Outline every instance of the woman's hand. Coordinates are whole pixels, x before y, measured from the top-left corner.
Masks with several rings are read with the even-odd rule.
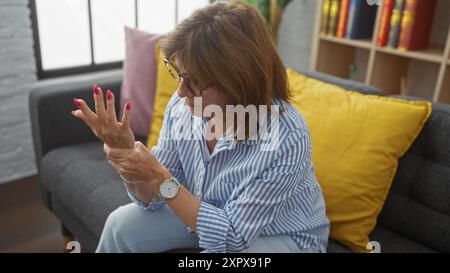
[[[109,90],[107,91],[106,96],[107,97],[106,110],[105,106],[102,89],[95,84],[93,87],[93,93],[95,104],[95,113],[91,110],[84,100],[80,99],[74,99],[74,103],[80,110],[72,111],[72,115],[84,121],[97,137],[110,147],[115,148],[130,148],[134,147],[135,138],[130,128],[131,110],[131,102],[126,103],[123,113],[122,122],[118,122],[117,120],[115,108],[115,101],[114,94]]]
[[[134,148],[128,149],[122,149],[112,148],[108,145],[104,143],[104,150],[111,165],[118,173],[127,179],[132,180],[142,180],[154,191],[159,191],[160,184],[165,180],[171,178],[170,172],[153,156],[148,148],[140,142],[135,142]]]

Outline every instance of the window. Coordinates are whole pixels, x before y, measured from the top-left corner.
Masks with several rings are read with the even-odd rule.
[[[210,0],[75,0],[30,0],[30,7],[32,16],[38,77],[45,78],[121,67],[125,52],[124,25],[153,33],[162,34],[174,29],[175,25],[191,14],[195,10],[209,4]]]

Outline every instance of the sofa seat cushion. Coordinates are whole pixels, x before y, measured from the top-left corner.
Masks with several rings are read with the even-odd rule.
[[[382,226],[377,225],[374,231],[371,233],[370,238],[372,241],[376,241],[380,243],[381,253],[431,253],[436,252],[436,251],[415,241],[400,234],[392,231]],[[349,248],[342,244],[337,241],[330,238],[328,243],[327,252],[330,253],[350,253],[352,252]]]
[[[378,225],[372,233],[370,237],[372,241],[376,241],[380,243],[381,252],[384,253],[432,253],[437,252],[432,249],[398,233],[392,231],[382,226]]]
[[[329,238],[327,249],[327,252],[330,253],[352,253],[351,249],[337,241],[333,239]]]
[[[103,150],[103,144],[98,141],[94,141],[55,149],[46,154],[43,158],[40,170],[42,183],[47,190],[52,194],[56,195],[66,208],[70,208],[71,212],[81,220],[96,236],[100,236],[106,219],[111,212],[120,206],[125,204],[130,203],[126,190],[120,177],[108,163]]]

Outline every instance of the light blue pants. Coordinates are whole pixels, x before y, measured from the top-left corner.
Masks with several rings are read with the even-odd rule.
[[[167,205],[155,211],[148,211],[141,208],[132,202],[131,204],[120,207],[111,213],[107,220],[96,252],[163,252],[176,249],[185,248],[199,248],[199,237],[194,233],[188,232],[187,227],[175,214]],[[286,235],[278,235],[274,236],[259,236],[248,250],[247,253],[284,253],[317,252],[312,250],[303,250],[299,249],[295,241],[290,237]]]

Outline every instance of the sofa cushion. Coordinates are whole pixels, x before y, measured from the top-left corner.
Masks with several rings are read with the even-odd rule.
[[[157,61],[157,78],[156,93],[154,103],[153,117],[150,126],[150,130],[146,144],[149,149],[156,145],[158,140],[160,131],[162,126],[167,105],[174,92],[178,89],[179,85],[173,78],[168,71],[164,62],[164,55],[160,48],[158,44],[155,48],[156,59]]]
[[[342,244],[337,241],[330,238],[328,242],[327,251],[329,253],[352,253],[352,251],[346,246]]]
[[[434,250],[400,234],[392,231],[380,225],[378,225],[371,234],[370,237],[372,241],[376,241],[380,243],[381,253],[430,253],[435,252]],[[350,253],[352,252],[349,248],[342,244],[337,241],[330,239],[328,243],[327,252],[330,253]]]
[[[84,225],[90,228],[93,234],[100,236],[106,219],[109,214],[118,207],[125,204],[130,203],[126,190],[120,177],[111,166],[107,163],[101,142],[95,141],[82,144],[67,146],[55,149],[46,154],[43,158],[40,170],[42,183],[45,188],[57,197],[63,204],[67,208],[84,223]]]
[[[434,103],[432,115],[425,124],[421,133],[408,151],[399,161],[398,169],[392,187],[378,221],[379,223],[393,231],[432,249],[441,252],[450,252],[450,105]]]
[[[372,86],[359,82],[341,78],[333,76],[332,75],[306,69],[296,68],[295,71],[300,73],[310,78],[314,78],[327,83],[338,86],[347,90],[357,91],[358,92],[369,95],[380,95],[381,97],[385,93],[380,89],[376,87]]]
[[[310,130],[313,147],[313,159],[318,181],[322,187],[327,208],[327,214],[331,223],[331,237],[350,247],[355,252],[366,252],[370,232],[375,228],[377,217],[381,210],[388,193],[395,174],[399,158],[405,154],[431,113],[431,103],[421,102],[367,95],[347,91],[337,86],[321,82],[288,69],[289,84],[293,93],[292,102],[303,115]]]
[[[149,127],[152,116],[156,84],[157,68],[154,51],[155,51],[155,45],[162,36],[152,34],[125,26],[126,46],[126,57],[123,63],[123,73],[124,75],[121,87],[120,99],[121,111],[119,116],[122,116],[125,105],[130,100],[133,104],[133,114],[131,118],[130,125],[131,129],[135,135],[142,136],[147,136],[149,131]]]
[[[413,240],[398,233],[396,233],[380,225],[379,224],[370,236],[372,241],[376,241],[380,243],[381,253],[431,253],[435,251]]]

